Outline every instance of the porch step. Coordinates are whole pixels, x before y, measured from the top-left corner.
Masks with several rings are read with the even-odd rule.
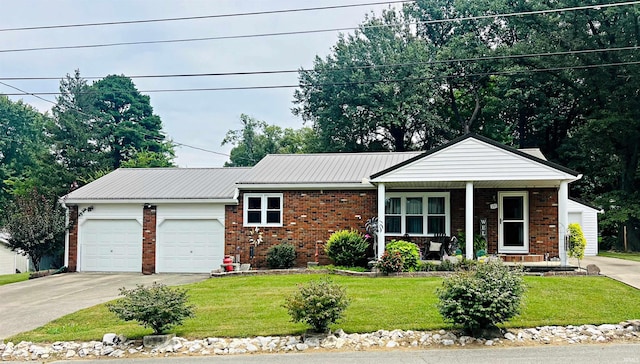
[[[501,254],[497,255],[505,262],[516,263],[523,263],[544,262],[544,255],[516,254]]]

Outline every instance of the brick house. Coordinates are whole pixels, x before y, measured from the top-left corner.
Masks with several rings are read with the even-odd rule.
[[[547,254],[566,262],[564,239],[569,213],[568,184],[582,177],[578,173],[549,161],[536,149],[517,150],[477,135],[469,134],[427,152],[402,152],[269,155],[250,169],[210,169],[198,174],[198,183],[193,183],[188,169],[168,169],[118,170],[66,196],[65,201],[70,213],[70,220],[79,222],[71,229],[67,243],[67,261],[70,269],[87,270],[114,269],[110,261],[131,259],[125,270],[149,273],[176,271],[205,271],[218,267],[223,255],[231,255],[258,268],[266,267],[266,252],[270,246],[287,241],[297,248],[297,266],[303,266],[317,257],[321,263],[329,263],[321,246],[335,230],[354,228],[363,232],[365,221],[376,216],[384,230],[376,242],[379,256],[383,252],[385,243],[391,239],[406,238],[422,246],[435,235],[485,235],[488,242],[488,253],[539,261]],[[119,232],[122,221],[127,221],[131,243],[124,251],[131,251],[116,257],[111,243],[118,237],[103,235]],[[261,232],[262,242],[256,246],[249,242],[257,237],[256,228]],[[471,239],[467,239],[466,253],[469,259],[473,251]],[[133,185],[139,190],[130,194]]]

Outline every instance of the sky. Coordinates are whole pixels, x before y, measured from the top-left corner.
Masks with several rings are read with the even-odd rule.
[[[0,15],[0,81],[28,92],[58,92],[60,79],[78,69],[83,77],[104,77],[110,74],[130,76],[141,75],[208,73],[311,69],[316,55],[325,58],[338,40],[338,31],[311,34],[93,48],[29,51],[14,51],[17,49],[158,40],[196,38],[357,27],[368,13],[380,14],[383,9],[401,4],[371,5],[338,9],[151,23],[16,31],[3,31],[11,28],[200,16],[379,2],[382,0],[122,0],[99,1],[79,0],[3,0]],[[176,142],[221,153],[217,154],[177,145],[175,163],[180,167],[221,167],[228,158],[231,145],[220,146],[228,130],[241,128],[240,117],[243,113],[270,124],[295,128],[304,126],[303,121],[292,114],[294,88],[251,90],[183,92],[143,92],[147,90],[234,87],[298,84],[298,73],[283,74],[207,77],[158,78],[133,78],[138,90],[150,97],[154,111],[162,119],[164,133]],[[22,100],[43,112],[50,110],[53,104],[29,95],[10,95],[11,100]],[[54,80],[7,80],[3,77],[54,77]],[[0,83],[0,94],[19,93],[14,89]],[[42,95],[46,100],[55,101],[55,95]]]

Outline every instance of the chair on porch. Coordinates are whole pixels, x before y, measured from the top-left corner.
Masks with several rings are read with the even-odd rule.
[[[425,251],[423,255],[425,260],[427,260],[430,258],[436,258],[441,261],[445,254],[449,254],[449,248],[450,238],[442,234],[436,234],[425,246]]]

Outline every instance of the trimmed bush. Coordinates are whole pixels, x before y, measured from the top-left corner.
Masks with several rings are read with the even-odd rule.
[[[349,303],[345,289],[339,285],[332,282],[329,278],[309,282],[307,285],[299,285],[298,291],[287,297],[284,305],[292,319],[293,322],[303,322],[309,325],[313,331],[323,333],[328,332],[329,326],[343,317],[344,310],[348,307]]]
[[[403,272],[404,262],[402,255],[398,251],[391,253],[389,251],[385,251],[381,258],[376,264],[379,270],[385,274]]]
[[[569,239],[569,244],[568,255],[579,260],[584,258],[584,255],[587,243],[582,230],[580,224],[576,223],[572,223],[568,225]]]
[[[124,297],[113,303],[107,303],[107,309],[124,321],[136,321],[145,327],[153,328],[154,334],[162,334],[171,327],[179,325],[187,318],[194,316],[193,306],[187,304],[188,298],[186,290],[175,288],[171,288],[159,283],[155,282],[149,288],[139,284],[135,289],[128,290],[121,287],[120,292]]]
[[[295,266],[296,253],[295,248],[293,245],[286,243],[276,245],[272,246],[268,249],[266,259],[268,267],[272,269],[286,269],[291,268]]]
[[[496,329],[496,325],[505,322],[519,313],[521,303],[525,288],[522,277],[523,273],[521,269],[512,270],[500,261],[493,261],[486,264],[480,264],[467,271],[459,271],[444,280],[442,288],[436,290],[439,298],[438,308],[440,313],[446,321],[461,325],[467,333],[482,336],[484,332],[489,332]]]
[[[364,236],[356,230],[340,230],[333,233],[327,241],[325,245],[325,252],[330,259],[338,266],[352,267],[359,266],[366,267],[367,260],[366,257],[366,252],[369,245]]]
[[[398,252],[402,256],[403,262],[403,271],[414,271],[418,270],[419,266],[420,256],[419,250],[416,244],[409,242],[401,240],[393,240],[387,244],[385,250],[390,253]]]

